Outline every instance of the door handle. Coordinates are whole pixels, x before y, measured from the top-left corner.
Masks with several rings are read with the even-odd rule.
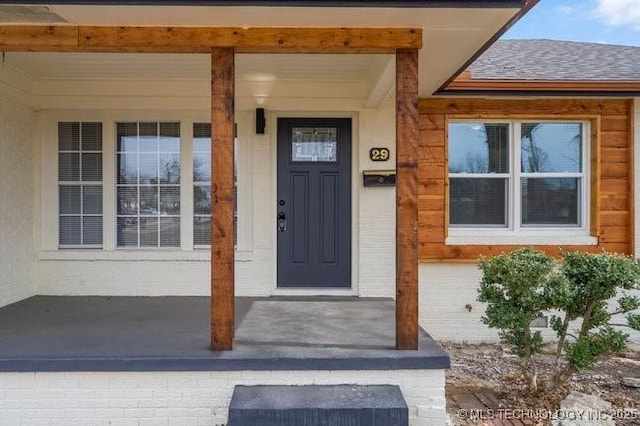
[[[279,232],[283,232],[286,231],[286,216],[284,212],[279,212],[278,217],[278,230]]]

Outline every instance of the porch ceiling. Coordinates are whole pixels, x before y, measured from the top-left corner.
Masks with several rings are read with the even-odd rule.
[[[33,83],[30,89],[33,106],[40,108],[60,107],[60,95],[69,101],[69,96],[87,94],[65,91],[82,83],[95,88],[104,86],[113,88],[91,93],[97,96],[101,93],[110,96],[117,94],[112,89],[123,83],[129,88],[116,92],[128,97],[134,93],[146,93],[143,87],[161,82],[173,82],[163,87],[163,93],[178,96],[202,97],[204,106],[208,104],[211,67],[211,56],[203,54],[61,53],[5,52],[4,67],[16,71]],[[329,54],[236,54],[236,109],[250,109],[259,104],[268,108],[274,107],[274,99],[295,93],[295,96],[328,97],[326,87],[342,87],[334,90],[334,96],[357,99],[374,109],[389,96],[395,84],[395,63],[393,55],[375,54],[343,55]],[[168,86],[174,87],[174,92],[167,92]],[[302,88],[306,96],[299,93]]]
[[[107,79],[137,80],[142,78],[162,80],[167,79],[208,80],[210,76],[210,55],[202,54],[178,54],[50,53],[6,52],[4,62],[36,79],[84,80]],[[380,61],[388,61],[392,55],[329,55],[325,54],[311,55],[281,54],[237,54],[236,59],[236,74],[238,79],[258,80],[367,80],[373,77]]]
[[[424,97],[432,94],[520,10],[514,1],[511,7],[459,8],[369,8],[347,7],[334,8],[328,7],[230,7],[166,6],[126,6],[126,12],[122,11],[125,6],[67,5],[50,6],[50,11],[58,15],[69,24],[78,25],[123,26],[193,26],[226,27],[233,26],[246,28],[255,27],[297,27],[310,28],[321,27],[332,28],[341,27],[372,28],[423,28],[423,47],[420,52],[420,95]],[[323,62],[316,68],[325,70],[332,64],[340,64],[342,60],[335,59],[328,62]],[[363,63],[358,60],[348,59],[349,66]],[[27,24],[31,23],[22,19],[13,23]],[[297,62],[283,60],[278,63],[293,64]],[[371,58],[364,58],[365,63]]]

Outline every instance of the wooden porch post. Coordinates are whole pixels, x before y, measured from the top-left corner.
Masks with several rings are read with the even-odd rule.
[[[396,201],[396,349],[418,349],[418,254],[417,227],[418,223],[417,202],[418,142],[418,49],[401,49],[396,51],[396,145],[397,157],[396,172],[397,176]]]
[[[212,53],[211,111],[212,159],[212,218],[211,241],[211,347],[214,350],[231,350],[233,346],[234,330],[234,170],[234,48],[213,48]]]

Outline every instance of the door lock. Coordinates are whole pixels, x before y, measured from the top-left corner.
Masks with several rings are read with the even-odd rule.
[[[279,212],[278,217],[278,230],[279,232],[283,232],[286,231],[286,216],[284,212]]]

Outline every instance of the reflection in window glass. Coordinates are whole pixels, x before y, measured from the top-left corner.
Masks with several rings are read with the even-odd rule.
[[[117,216],[117,243],[119,247],[180,247],[180,182],[179,123],[175,122],[163,123],[149,122],[139,123],[117,123]]]
[[[508,220],[509,166],[509,124],[505,123],[460,122],[449,124],[449,153],[450,199],[449,222],[452,227],[507,227]]]
[[[211,178],[212,171],[211,156],[211,123],[193,123],[193,171],[194,219],[194,246],[199,247],[207,247],[211,245],[212,207],[212,201]],[[234,140],[234,243],[237,243],[237,189],[235,155],[237,151],[236,140]]]
[[[292,130],[292,162],[337,162],[337,128],[333,127],[294,127]]]
[[[509,125],[505,123],[472,123],[450,123],[449,128],[449,173],[509,173]]]
[[[554,172],[582,172],[582,125],[578,123],[524,123],[521,127],[521,162],[522,172],[529,173]]]
[[[451,227],[471,227],[484,228],[499,227],[517,230],[524,228],[576,228],[584,225],[587,204],[585,187],[586,179],[583,162],[585,161],[585,123],[552,121],[542,122],[453,122],[448,123],[449,201],[449,223]],[[511,166],[510,162],[520,161],[520,166]]]
[[[210,246],[211,242],[211,210],[212,206],[211,189],[211,127],[210,123],[193,123],[193,155],[194,209],[194,246]]]

